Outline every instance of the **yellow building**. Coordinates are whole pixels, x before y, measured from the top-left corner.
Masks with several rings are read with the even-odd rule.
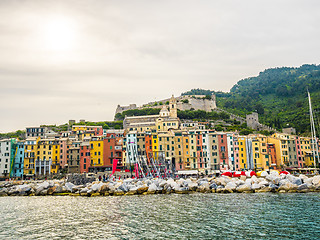
[[[156,160],[158,158],[159,146],[158,134],[154,133],[152,135],[152,150],[154,155],[153,155]]]
[[[247,169],[248,165],[247,161],[246,146],[246,137],[242,136],[240,136],[238,137],[239,147],[239,161],[240,169]]]
[[[94,167],[98,166],[102,166],[104,165],[103,160],[103,141],[102,137],[96,136],[98,137],[92,137],[90,143],[90,148],[91,166]]]
[[[75,125],[73,126],[72,127],[72,132],[78,136],[79,140],[82,140],[87,137],[92,137],[96,135],[102,135],[103,129],[102,131],[102,126],[93,126],[79,125]]]
[[[303,163],[305,167],[314,167],[313,152],[311,138],[307,137],[300,137],[300,143],[302,159]]]
[[[196,169],[198,168],[197,163],[197,141],[196,136],[197,136],[195,132],[191,131],[189,133],[189,139],[190,145],[189,143],[190,157],[190,165],[191,169]]]
[[[278,169],[284,168],[285,166],[289,166],[289,158],[288,141],[290,138],[288,134],[276,133],[270,137],[268,138],[268,142],[274,144],[276,152],[276,164]]]
[[[270,158],[271,158],[268,153],[268,139],[266,136],[262,135],[258,134],[260,135],[257,135],[257,139],[259,142],[259,158],[259,163],[256,168],[257,169],[261,169],[266,170],[270,168],[271,164]]]
[[[27,138],[25,142],[25,146],[24,167],[24,176],[29,177],[34,175],[35,173],[35,160],[36,156],[37,142],[39,138],[38,139],[35,137],[30,137],[32,138]]]
[[[36,166],[35,173],[39,175],[56,174],[58,171],[60,164],[60,149],[59,140],[53,139],[40,139],[37,141],[36,160]]]
[[[191,167],[190,148],[190,145],[188,133],[183,133],[182,141],[183,145],[183,155],[184,169],[189,170],[193,167]]]
[[[175,132],[174,141],[174,150],[175,160],[176,170],[182,170],[184,169],[183,148],[183,140],[182,133],[180,132]]]

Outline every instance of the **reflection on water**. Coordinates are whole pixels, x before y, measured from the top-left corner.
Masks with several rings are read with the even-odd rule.
[[[0,197],[0,239],[59,239],[63,238],[82,239],[210,239],[218,238],[241,239],[320,239],[320,193],[296,194],[220,194],[160,195],[105,197],[95,197],[91,198],[63,196],[25,197]]]

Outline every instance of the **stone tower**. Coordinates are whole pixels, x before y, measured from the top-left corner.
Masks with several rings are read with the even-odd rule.
[[[177,103],[175,97],[174,99],[174,95],[172,95],[171,99],[170,97],[169,105],[170,113],[170,117],[175,118],[177,118]]]

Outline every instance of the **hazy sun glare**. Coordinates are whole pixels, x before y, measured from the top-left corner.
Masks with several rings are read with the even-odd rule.
[[[48,50],[57,51],[64,51],[71,50],[75,45],[75,26],[73,22],[68,19],[61,18],[57,18],[50,21],[44,25],[44,36],[45,46]]]

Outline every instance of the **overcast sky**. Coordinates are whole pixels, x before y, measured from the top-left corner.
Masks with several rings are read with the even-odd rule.
[[[12,131],[42,124],[64,124],[70,119],[84,119],[92,121],[112,120],[117,104],[126,105],[133,103],[140,104],[169,97],[194,88],[228,91],[240,79],[257,75],[266,68],[286,66],[299,66],[306,63],[319,64],[320,50],[320,0],[280,1],[235,0],[163,1],[156,0],[134,1],[94,1],[42,0],[36,1],[0,0],[0,132]]]

